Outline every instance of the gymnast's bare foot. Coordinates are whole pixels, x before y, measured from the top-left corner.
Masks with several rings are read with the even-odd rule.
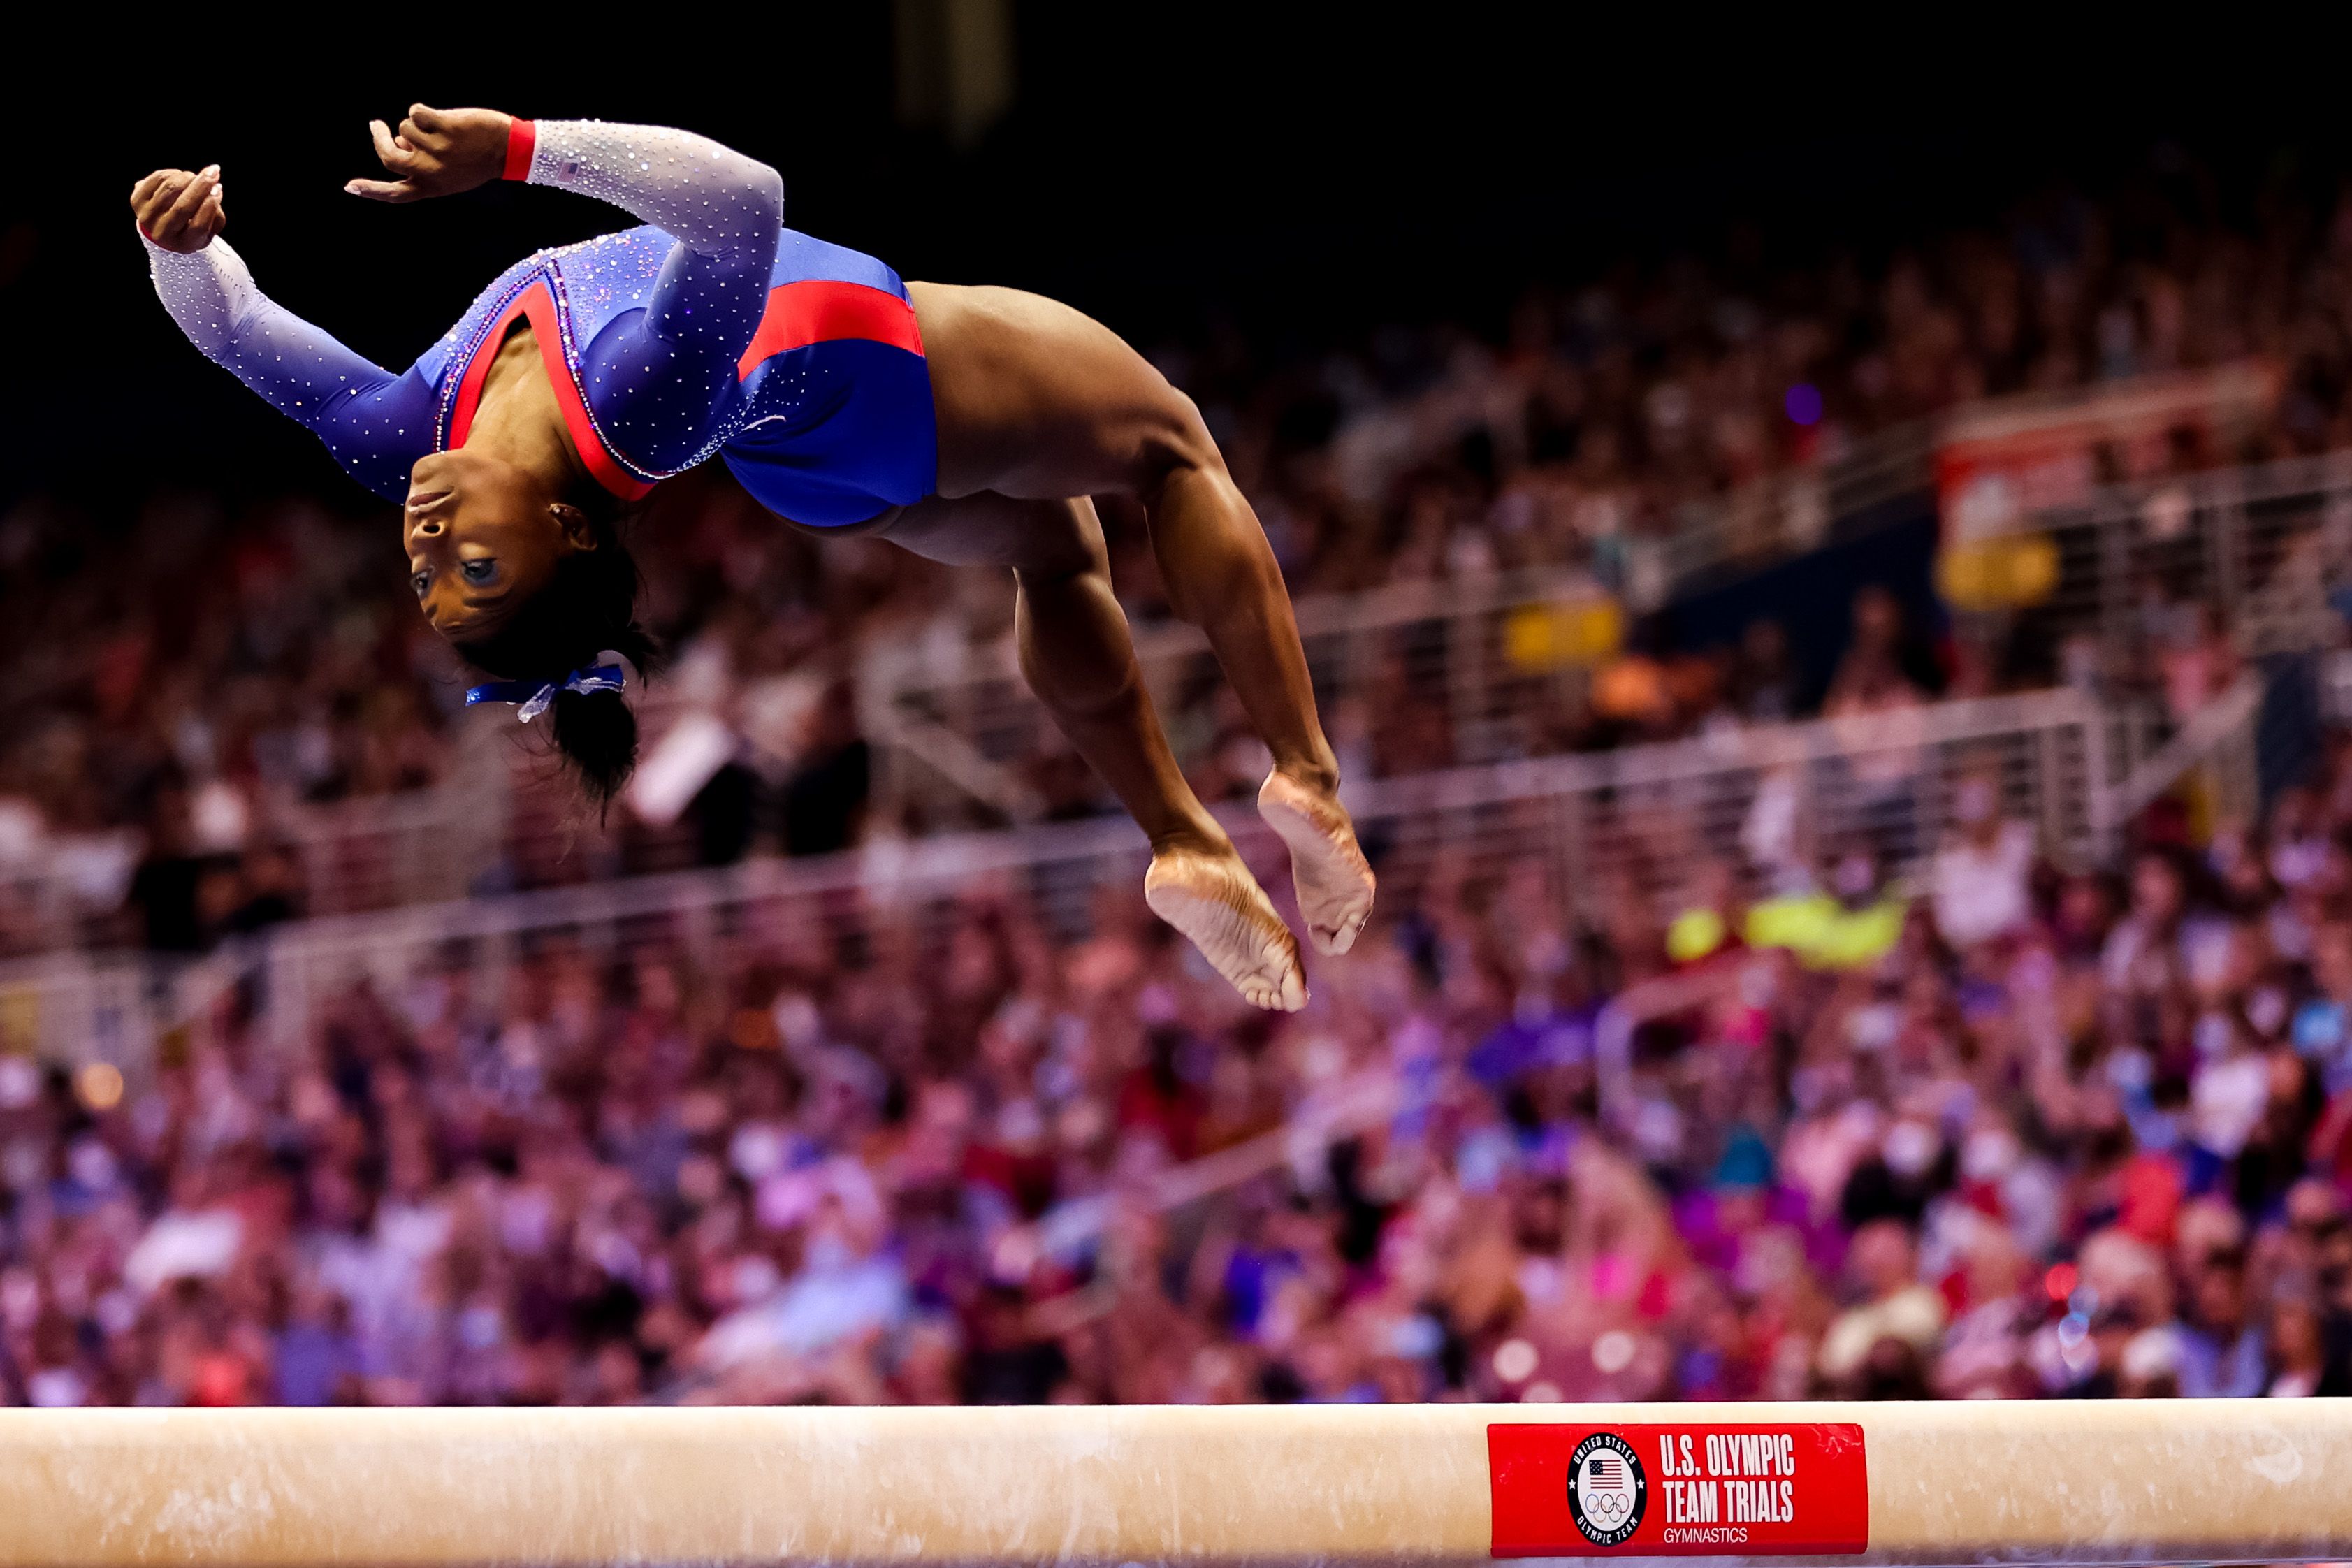
[[[1186,936],[1247,1001],[1261,1008],[1292,1013],[1303,1006],[1307,997],[1297,944],[1260,886],[1230,844],[1222,847],[1169,847],[1157,850],[1145,879],[1145,900],[1153,912]]]
[[[1258,796],[1259,814],[1290,849],[1299,908],[1318,951],[1331,956],[1349,952],[1370,914],[1377,880],[1360,847],[1349,815],[1333,795],[1307,787],[1277,769],[1265,779]]]

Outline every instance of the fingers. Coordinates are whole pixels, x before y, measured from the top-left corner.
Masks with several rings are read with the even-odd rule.
[[[186,183],[194,177],[189,172],[178,170],[159,170],[142,180],[134,186],[131,200],[135,221],[142,232],[152,237],[154,222],[163,214]]]
[[[422,199],[425,193],[408,181],[392,182],[355,179],[347,183],[344,188],[348,194],[396,205]]]
[[[176,246],[188,236],[191,224],[217,189],[220,173],[218,164],[208,166],[185,183],[157,216],[143,225],[150,237],[167,247]]]
[[[131,198],[134,207],[152,207],[159,213],[194,175],[188,171],[174,169],[158,170],[141,180],[133,188]]]
[[[370,130],[375,151],[383,166],[396,174],[407,174],[413,171],[415,150],[395,137],[384,121],[379,120],[370,121]]]
[[[194,218],[205,203],[218,187],[220,180],[220,165],[208,165],[188,182],[173,203],[165,217],[164,222],[184,226]]]
[[[401,122],[394,136],[397,144],[413,152],[421,152],[437,154],[446,149],[447,139],[443,133],[446,123],[439,112],[420,104],[412,106],[409,116]]]
[[[370,121],[370,132],[375,153],[392,179],[355,179],[346,184],[347,192],[366,199],[399,204],[469,190],[498,177],[503,164],[507,136],[507,117],[478,110],[444,110],[418,101],[409,106],[408,115],[394,127],[383,121]]]
[[[375,152],[386,169],[396,174],[414,176],[424,170],[416,148],[394,133],[383,120],[370,121],[370,130]],[[345,184],[347,193],[368,199],[396,205],[419,200],[425,193],[417,187],[413,177],[397,181],[354,179]]]

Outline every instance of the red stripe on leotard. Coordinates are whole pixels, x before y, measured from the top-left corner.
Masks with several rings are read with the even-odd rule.
[[[874,341],[895,346],[919,356],[924,352],[912,304],[894,293],[858,283],[814,279],[777,287],[771,289],[763,317],[751,342],[739,360],[739,381],[749,377],[764,360],[813,343],[843,340]]]
[[[528,318],[564,421],[584,464],[602,487],[623,499],[638,499],[650,491],[654,485],[631,474],[612,457],[593,424],[562,354],[561,331],[551,293],[544,279],[536,279],[500,314],[478,346],[460,382],[452,407],[447,445],[452,449],[465,446],[491,363],[517,316]]]

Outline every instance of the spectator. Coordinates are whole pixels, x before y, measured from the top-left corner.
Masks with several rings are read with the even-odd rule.
[[[2325,1341],[2323,1320],[2316,1301],[2298,1289],[2292,1288],[2274,1297],[2270,1311],[2268,1382],[2264,1392],[2273,1398],[2338,1394],[2347,1391],[2347,1385],[2338,1359],[2329,1356]]]
[[[2191,1397],[2248,1397],[2265,1392],[2267,1349],[2260,1328],[2247,1321],[2242,1258],[2229,1253],[2215,1253],[2200,1262],[2191,1282],[2191,1322],[2181,1334],[2178,1373],[2179,1393]]]
[[[218,870],[217,864],[194,851],[188,822],[188,795],[183,784],[169,779],[158,785],[149,817],[146,854],[131,879],[127,902],[138,911],[142,943],[150,952],[191,953],[208,946],[212,932],[205,917],[210,900],[205,896],[208,881]]]
[[[1871,1221],[1854,1234],[1849,1262],[1861,1299],[1832,1322],[1822,1341],[1819,1360],[1821,1374],[1835,1384],[1854,1385],[1856,1394],[1882,1390],[1881,1397],[1895,1397],[1918,1379],[1919,1360],[1937,1348],[1948,1312],[1941,1297],[1917,1279],[1914,1239],[1901,1220],[1884,1218]]]
[[[2000,777],[1996,768],[1983,767],[1966,773],[1954,787],[1950,811],[1955,826],[1937,854],[1930,875],[1932,905],[1938,931],[1949,942],[1969,949],[2024,928],[2032,916],[2029,879],[2035,854],[2035,836],[2031,825],[2004,818],[2000,813]]]
[[[2174,607],[2158,657],[2166,704],[2174,722],[2184,722],[2229,688],[2239,671],[2237,648],[2213,606],[2201,601]]]
[[[1785,629],[1779,621],[1767,617],[1750,622],[1743,630],[1729,695],[1732,707],[1748,723],[1779,723],[1799,716],[1797,679]]]

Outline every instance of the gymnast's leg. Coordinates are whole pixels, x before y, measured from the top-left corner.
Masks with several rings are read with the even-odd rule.
[[[1067,306],[1016,290],[910,285],[929,358],[940,433],[940,492],[982,489],[1021,498],[1128,493],[1143,502],[1162,576],[1177,612],[1200,626],[1276,763],[1260,794],[1260,811],[1291,850],[1302,912],[1323,952],[1346,952],[1370,913],[1375,881],[1337,795],[1337,763],[1322,731],[1287,593],[1261,527],[1227,470],[1195,406],[1117,335]]]
[[[901,514],[883,535],[915,552],[952,563],[985,563],[1011,566],[1016,584],[1016,637],[1023,673],[1071,742],[1147,833],[1154,851],[1145,894],[1153,910],[1192,940],[1246,999],[1262,1007],[1295,1011],[1307,998],[1297,943],[1225,834],[1187,784],[1171,752],[1141,679],[1125,617],[1113,594],[1100,526],[1088,499],[1016,501],[985,492],[961,500],[927,501]]]
[[[1370,910],[1375,882],[1339,797],[1337,761],[1322,731],[1287,590],[1263,530],[1188,399],[1181,400],[1171,441],[1151,455],[1140,490],[1161,575],[1178,614],[1203,629],[1223,670],[1273,756],[1275,766],[1259,791],[1259,811],[1290,849],[1301,913],[1319,951],[1335,954],[1349,952]]]

